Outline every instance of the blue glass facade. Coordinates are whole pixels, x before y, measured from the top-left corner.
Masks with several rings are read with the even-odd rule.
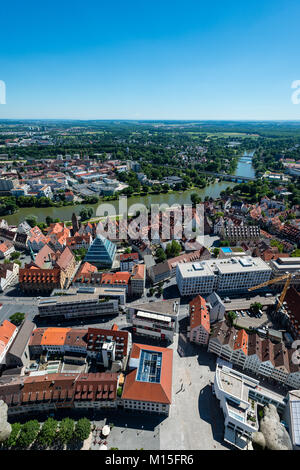
[[[103,235],[98,234],[89,249],[85,257],[84,261],[88,262],[98,267],[111,267],[113,263],[116,251],[116,245],[109,240],[102,236]]]

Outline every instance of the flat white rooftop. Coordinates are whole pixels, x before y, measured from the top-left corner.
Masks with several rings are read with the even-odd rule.
[[[179,264],[177,267],[183,277],[212,276],[216,274],[220,274],[248,272],[268,271],[271,272],[270,266],[260,258],[256,257],[245,256],[241,257],[235,257],[227,259],[213,259],[199,262],[185,263]]]
[[[237,257],[229,259],[221,260],[217,260],[216,266],[221,274],[232,273],[250,272],[265,271],[271,271],[269,265],[260,258],[256,257]]]
[[[136,315],[137,317],[149,319],[170,323],[171,321],[170,317],[165,316],[152,313],[145,312],[141,311],[138,311]]]
[[[214,277],[214,273],[209,263],[203,261],[201,262],[181,263],[177,265],[177,268],[180,272],[182,276],[186,278],[191,277],[191,278],[201,276],[209,276]]]

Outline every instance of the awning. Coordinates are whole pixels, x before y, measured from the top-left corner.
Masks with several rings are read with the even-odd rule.
[[[105,425],[102,430],[102,435],[104,436],[108,436],[110,432],[110,427],[107,425]]]

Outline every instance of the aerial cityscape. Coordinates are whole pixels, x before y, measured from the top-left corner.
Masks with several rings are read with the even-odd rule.
[[[124,31],[113,40],[105,24],[99,40],[103,62],[114,68],[105,52],[115,60],[116,48],[128,46],[127,67],[121,51],[117,61],[124,69],[124,95],[119,104],[112,83],[108,83],[105,96],[92,80],[86,82],[87,96],[93,88],[96,98],[84,106],[79,90],[78,107],[74,108],[73,81],[64,91],[65,81],[56,100],[48,88],[44,105],[41,101],[41,89],[32,81],[27,91],[34,97],[31,105],[18,96],[17,82],[28,64],[15,73],[9,56],[20,62],[25,58],[46,75],[44,53],[54,74],[60,66],[63,76],[69,75],[60,60],[54,65],[55,54],[63,53],[72,66],[75,54],[66,32],[48,44],[49,24],[39,31],[42,44],[36,45],[28,31],[18,56],[14,39],[3,56],[0,80],[0,452],[105,450],[110,462],[136,467],[139,457],[121,461],[122,451],[165,451],[150,463],[193,464],[193,451],[225,451],[300,450],[300,122],[295,116],[299,84],[287,77],[288,104],[272,108],[268,99],[260,105],[254,91],[245,108],[235,104],[225,117],[227,103],[212,103],[211,113],[205,98],[194,120],[197,98],[189,105],[190,95],[180,98],[176,109],[166,104],[173,102],[162,77],[162,101],[153,96],[147,67],[141,57],[140,72],[151,92],[140,99],[142,113],[137,108],[142,87],[128,87],[129,69],[135,70],[131,47],[138,52],[144,40],[146,50],[157,41],[173,41],[170,65],[178,46],[172,32],[179,28],[183,44],[193,34],[209,35],[218,28],[219,47],[231,24],[230,10],[239,5],[232,0],[223,18],[192,20],[188,28],[179,27],[180,12],[176,1],[169,19],[166,4],[162,6],[161,17],[171,21],[166,26],[166,40],[153,12],[149,12],[149,22],[156,27],[142,32],[145,20],[130,34]],[[290,26],[293,35],[294,19],[287,19],[287,9],[266,0],[257,4],[257,18],[249,6],[249,21],[254,32],[265,18],[267,46],[271,25],[266,8],[274,4],[274,23],[282,17],[284,31]],[[74,6],[74,23],[83,21],[88,40],[96,44],[93,17]],[[87,43],[77,40],[78,53],[82,59],[86,47],[87,73],[92,71]],[[121,4],[112,31],[125,20],[134,21]],[[152,66],[159,69],[164,52],[160,50]],[[220,72],[225,74],[224,51],[220,49]],[[184,59],[187,73],[192,73],[189,51]],[[109,6],[103,6],[103,15],[113,15]],[[95,2],[88,2],[97,14],[101,9]],[[132,96],[134,107],[123,108]],[[68,0],[61,7],[65,19]],[[273,87],[277,86],[282,78],[280,71]],[[207,14],[211,8],[201,0]],[[218,45],[209,43],[210,52]],[[169,451],[177,452],[175,461]]]

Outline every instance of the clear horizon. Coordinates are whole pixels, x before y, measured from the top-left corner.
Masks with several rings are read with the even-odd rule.
[[[34,0],[27,4],[18,0],[14,3],[2,6],[2,22],[0,34],[0,78],[6,85],[6,104],[0,104],[0,119],[23,120],[140,120],[223,121],[300,121],[300,106],[292,103],[293,82],[300,79],[300,68],[298,63],[299,25],[300,4],[295,0],[256,0],[242,3],[236,0],[210,2],[202,0],[189,0],[183,4],[177,0],[142,4],[134,0],[126,4],[118,0],[112,6],[93,0],[88,0],[84,6],[77,0],[53,1],[50,9]]]

